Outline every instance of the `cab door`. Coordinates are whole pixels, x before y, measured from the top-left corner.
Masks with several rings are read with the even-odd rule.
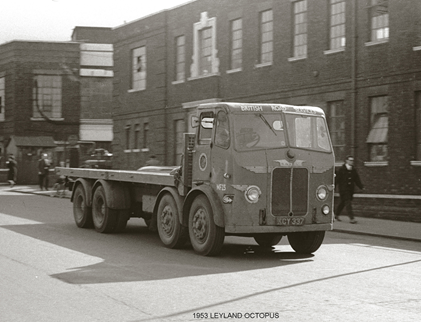
[[[214,123],[214,111],[202,111],[199,116],[199,124],[197,128],[195,147],[193,154],[193,182],[209,182],[211,178],[212,174],[211,159],[211,152],[212,138]]]

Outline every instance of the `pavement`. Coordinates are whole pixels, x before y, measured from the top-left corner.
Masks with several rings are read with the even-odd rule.
[[[421,223],[398,221],[364,217],[355,217],[357,224],[350,224],[348,216],[340,216],[341,221],[335,221],[333,231],[345,233],[367,235],[404,240],[415,241],[421,242]],[[69,200],[71,196],[71,192],[67,190],[64,191],[64,195],[60,195],[54,190],[50,189],[49,191],[41,190],[38,186],[34,185],[24,186],[26,185],[17,185],[12,188],[7,184],[0,184],[0,191],[15,192],[41,195],[49,197],[68,198]]]

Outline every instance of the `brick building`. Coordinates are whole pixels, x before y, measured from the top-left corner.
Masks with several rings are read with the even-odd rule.
[[[55,165],[63,165],[70,162],[77,166],[80,162],[89,157],[95,147],[110,149],[112,137],[112,121],[111,117],[112,101],[112,86],[113,68],[111,28],[75,27],[71,42],[50,42],[14,41],[0,45],[0,168],[4,167],[8,154],[14,154],[18,163],[18,183],[30,184],[37,183],[37,163],[41,152],[47,152]],[[5,181],[6,170],[1,169],[0,173],[1,181]]]
[[[197,0],[178,7],[143,18],[115,29],[114,140],[117,168],[134,169],[142,165],[150,153],[156,154],[163,163],[169,165],[177,162],[181,152],[181,133],[189,130],[189,117],[198,103],[217,101],[270,102],[320,106],[326,112],[338,166],[347,154],[353,154],[366,188],[365,192],[356,195],[356,209],[368,215],[419,220],[421,166],[421,2],[417,0],[300,0],[294,1],[214,0]]]

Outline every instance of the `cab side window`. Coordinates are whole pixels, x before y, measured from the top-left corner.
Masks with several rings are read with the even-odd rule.
[[[216,122],[215,141],[215,145],[216,145],[222,148],[227,149],[230,145],[230,135],[228,118],[225,112],[223,111],[219,111],[216,118]]]
[[[205,112],[200,115],[200,123],[199,128],[198,143],[206,145],[206,144],[210,144],[212,135],[212,131],[214,122],[214,113],[212,112]]]

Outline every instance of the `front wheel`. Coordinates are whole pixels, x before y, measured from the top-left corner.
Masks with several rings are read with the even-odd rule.
[[[73,212],[74,218],[76,225],[80,228],[90,228],[93,226],[92,215],[92,208],[87,206],[85,190],[82,185],[78,185],[74,193],[73,200]]]
[[[292,233],[288,234],[288,240],[291,246],[297,253],[304,254],[310,254],[318,250],[322,243],[325,235],[325,231],[310,231],[308,232],[302,232]]]
[[[92,217],[95,230],[101,233],[111,233],[116,229],[118,221],[118,210],[110,209],[107,205],[106,197],[104,188],[101,186],[96,189],[93,197],[92,208]]]
[[[224,228],[217,226],[214,221],[212,208],[207,198],[203,195],[199,195],[193,202],[189,214],[189,233],[192,246],[197,253],[206,256],[214,256],[220,253],[224,241],[225,233]]]
[[[169,194],[165,194],[162,198],[159,203],[157,214],[157,227],[160,238],[164,245],[169,248],[179,248],[185,245],[188,237],[188,232],[187,227],[182,226],[180,223],[180,215],[175,201],[173,197]]]

